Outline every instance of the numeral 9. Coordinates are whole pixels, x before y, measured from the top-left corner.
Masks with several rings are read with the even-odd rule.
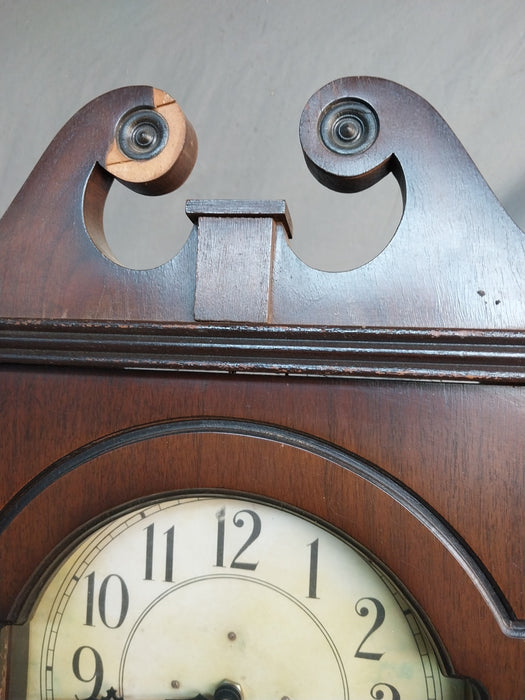
[[[75,676],[78,680],[86,683],[94,681],[92,691],[88,699],[86,700],[93,700],[98,697],[103,681],[103,663],[100,655],[94,648],[87,646],[81,646],[74,652],[72,663],[72,669]],[[80,666],[81,656],[85,650],[90,652],[92,654],[94,662],[94,667],[93,674],[87,678],[82,675]]]

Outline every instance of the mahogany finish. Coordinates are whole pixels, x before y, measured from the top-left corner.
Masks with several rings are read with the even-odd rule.
[[[302,263],[288,246],[284,229],[278,228],[272,262],[260,260],[251,273],[256,277],[265,263],[269,277],[268,318],[273,324],[385,328],[524,329],[525,313],[517,300],[524,296],[525,238],[503,209],[448,126],[429,104],[407,89],[376,78],[346,78],[330,84],[311,97],[302,116],[300,132],[308,164],[324,182],[337,189],[356,190],[370,185],[392,170],[404,191],[405,208],[399,229],[382,254],[358,269],[337,274],[315,270]],[[3,255],[0,261],[0,317],[182,321],[193,321],[197,236],[191,235],[179,255],[154,270],[130,270],[114,263],[103,239],[102,212],[111,180],[116,125],[133,106],[155,104],[152,88],[123,88],[92,101],[67,124],[50,146],[0,223]],[[350,94],[369,103],[379,116],[380,130],[376,142],[362,154],[348,156],[332,153],[319,142],[316,121],[327,105]],[[185,124],[186,150],[171,149],[166,155],[175,158],[176,177],[168,181],[172,186],[180,184],[179,167],[186,175],[195,154],[193,130]],[[152,171],[151,161],[138,161],[131,186],[136,189],[140,175],[149,194],[166,190],[166,182]],[[232,235],[231,247],[244,255],[243,242]],[[230,268],[232,285],[239,269]],[[163,166],[169,171],[169,158]]]
[[[128,270],[111,261],[101,229],[103,203],[113,176],[129,180],[133,189],[158,193],[180,185],[192,167],[196,145],[193,129],[166,94],[150,88],[125,88],[92,101],[59,133],[0,223],[0,470],[0,620],[7,625],[23,622],[50,566],[92,522],[134,500],[161,492],[221,488],[263,495],[304,509],[336,525],[374,553],[403,582],[425,612],[449,656],[448,671],[474,678],[493,700],[516,700],[525,696],[525,471],[522,464],[525,451],[525,315],[524,236],[505,214],[443,120],[420,97],[387,81],[360,78],[335,81],[311,98],[301,119],[301,138],[308,166],[325,185],[346,191],[360,189],[393,170],[404,188],[406,203],[402,224],[389,246],[371,263],[347,273],[326,273],[306,268],[286,246],[292,224],[284,202],[188,202],[187,212],[195,227],[181,253],[166,265],[147,271]],[[334,154],[319,140],[317,126],[329,106],[350,96],[371,105],[379,121],[379,137],[366,151],[352,155]],[[115,133],[130,109],[147,107],[160,112],[169,124],[169,144],[153,159],[119,161]],[[5,646],[3,697],[9,692]]]
[[[189,174],[196,156],[197,145],[194,131],[170,96],[151,87],[127,87],[105,94],[86,105],[65,125],[47,149],[0,222],[2,254],[0,265],[0,317],[97,319],[192,319],[191,307],[183,292],[195,276],[191,250],[186,249],[170,263],[151,271],[130,270],[116,263],[104,237],[103,226],[103,207],[114,176],[132,189],[153,195],[165,193],[180,185]],[[119,122],[134,109],[147,107],[165,115],[171,135],[165,150],[153,159],[130,162],[123,154],[118,162],[115,135]]]

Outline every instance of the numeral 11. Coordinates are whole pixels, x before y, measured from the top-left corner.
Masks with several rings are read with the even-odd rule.
[[[174,547],[174,526],[171,526],[164,534],[166,538],[165,567],[165,573],[164,582],[173,582]],[[153,558],[155,535],[154,531],[155,525],[153,523],[145,528],[146,534],[146,546],[145,569],[145,580],[153,580]]]

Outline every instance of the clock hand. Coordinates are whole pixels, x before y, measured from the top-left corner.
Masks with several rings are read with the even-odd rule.
[[[214,695],[214,700],[243,700],[243,695],[241,686],[238,683],[224,679],[219,685],[216,689]]]
[[[117,695],[117,691],[112,687],[106,691],[106,695],[105,696],[100,699],[102,700],[125,700]],[[98,700],[92,696],[90,696],[90,697],[85,700]],[[75,693],[75,700],[80,700],[80,698]]]
[[[191,698],[178,698],[175,700],[243,700],[242,688],[241,688],[240,684],[227,680],[223,680],[216,688],[213,696],[199,693],[195,696]]]

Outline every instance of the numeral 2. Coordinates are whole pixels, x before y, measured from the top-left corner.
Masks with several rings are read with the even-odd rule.
[[[359,616],[364,617],[368,616],[369,612],[369,608],[366,606],[359,607],[363,601],[369,601],[374,605],[376,612],[374,623],[363,639],[356,652],[354,657],[358,658],[374,660],[380,660],[384,653],[379,653],[360,651],[365,643],[378,628],[383,624],[385,617],[385,610],[382,604],[379,600],[369,597],[371,598],[362,598],[356,603],[355,610]],[[383,697],[378,695],[377,697]]]

